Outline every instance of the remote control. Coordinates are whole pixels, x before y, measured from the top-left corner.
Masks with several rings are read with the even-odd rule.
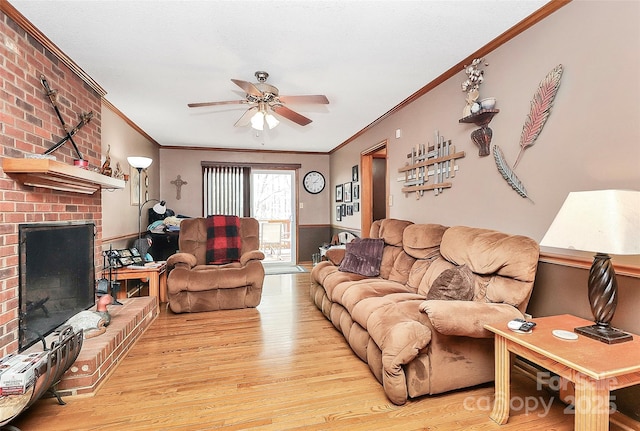
[[[507,325],[509,329],[514,330],[520,330],[521,326],[526,322],[524,319],[518,318],[510,321],[509,321]]]
[[[536,326],[536,323],[534,322],[529,321],[522,324],[519,329],[520,331],[527,332],[531,330],[532,328]]]

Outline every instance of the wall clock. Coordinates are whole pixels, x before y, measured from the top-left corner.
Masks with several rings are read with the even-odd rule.
[[[310,171],[306,173],[303,179],[303,183],[304,189],[308,192],[312,194],[318,194],[324,189],[325,185],[325,178],[320,172],[316,171]]]

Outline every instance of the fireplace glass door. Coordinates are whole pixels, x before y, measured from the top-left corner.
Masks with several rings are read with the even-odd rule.
[[[19,339],[19,350],[22,351],[52,332],[72,316],[95,304],[94,223],[38,223],[36,224],[20,224],[19,229],[19,304],[20,308]]]

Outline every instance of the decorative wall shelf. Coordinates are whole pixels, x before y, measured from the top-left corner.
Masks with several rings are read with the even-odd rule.
[[[499,113],[499,109],[483,109],[476,113],[463,118],[459,120],[459,123],[473,123],[480,127],[480,128],[472,132],[471,137],[473,141],[479,148],[479,156],[488,156],[490,153],[490,145],[492,137],[492,131],[488,126],[494,116]]]
[[[404,173],[404,186],[401,191],[406,194],[416,191],[416,199],[423,195],[424,191],[430,190],[434,190],[436,197],[445,188],[451,188],[452,184],[449,179],[455,177],[455,172],[458,168],[455,164],[455,160],[466,156],[464,151],[456,152],[450,140],[446,141],[442,138],[438,136],[439,142],[436,146],[425,148],[424,144],[412,149],[412,152],[407,155],[409,162],[404,166],[398,169],[398,173]]]
[[[109,189],[124,189],[125,181],[115,178],[109,177],[93,171],[83,169],[46,158],[2,158],[2,168],[5,173],[25,185],[29,186],[46,188],[61,191],[80,193],[91,195],[102,188]]]

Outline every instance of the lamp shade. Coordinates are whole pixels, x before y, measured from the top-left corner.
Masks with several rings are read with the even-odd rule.
[[[264,126],[264,112],[260,111],[257,111],[252,117],[250,121],[253,129],[262,131]]]
[[[153,206],[153,211],[159,215],[163,215],[165,214],[167,209],[165,201],[160,201]]]
[[[273,114],[267,113],[265,115],[265,120],[269,128],[269,129],[273,129],[275,127],[279,124],[279,121]]]
[[[566,199],[545,235],[540,243],[541,246],[620,255],[631,255],[640,254],[640,191],[622,190],[598,190],[592,191],[571,192]]]
[[[128,163],[133,167],[137,169],[145,169],[151,165],[153,160],[151,158],[140,156],[128,156],[127,159]]]

